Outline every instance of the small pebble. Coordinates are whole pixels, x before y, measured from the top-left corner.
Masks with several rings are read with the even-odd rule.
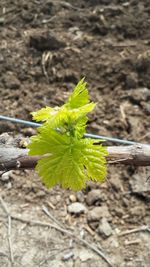
[[[63,261],[67,261],[71,258],[74,257],[74,253],[71,251],[69,252],[64,255],[63,255],[62,259]]]
[[[73,203],[68,206],[68,212],[71,213],[75,214],[79,214],[87,212],[87,209],[82,203],[76,202]]]
[[[112,236],[112,229],[106,218],[105,217],[103,218],[102,219],[97,230],[97,232],[101,235],[103,236],[101,237],[108,238],[111,234]]]
[[[76,199],[77,201],[75,194],[74,196],[73,194],[69,196],[70,201],[72,202],[76,202]]]
[[[85,196],[82,191],[78,191],[76,194],[77,200],[80,202],[84,202],[84,198]]]
[[[8,171],[4,173],[0,176],[0,180],[4,182],[10,181],[9,180],[9,179],[12,173],[12,171]]]
[[[43,191],[41,190],[37,192],[36,195],[37,197],[41,198],[45,196],[47,194]]]
[[[102,200],[101,199],[101,193],[102,193],[100,189],[96,189],[92,190],[87,194],[86,201],[89,206],[95,204],[95,202]]]
[[[109,218],[112,216],[110,214],[107,206],[98,206],[100,207],[96,207],[89,211],[88,210],[87,218],[88,222],[98,221],[102,218],[104,217]]]
[[[85,262],[93,258],[95,256],[93,254],[86,249],[82,249],[79,254],[79,259],[80,257],[81,262]]]

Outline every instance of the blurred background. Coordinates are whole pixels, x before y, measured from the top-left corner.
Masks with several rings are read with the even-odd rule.
[[[149,0],[140,1],[136,0],[127,1],[119,0],[80,0],[75,1],[43,0],[0,0],[0,115],[8,116],[27,120],[31,120],[30,112],[34,111],[47,105],[52,106],[61,105],[69,95],[76,84],[83,76],[87,82],[91,99],[98,103],[91,116],[87,131],[91,133],[121,138],[143,143],[150,143],[150,29],[150,9]],[[148,267],[150,260],[149,248],[150,244],[149,233],[141,231],[134,234],[117,237],[120,232],[150,224],[149,193],[150,184],[147,178],[150,173],[149,168],[126,166],[108,166],[108,174],[107,181],[101,185],[89,183],[86,189],[76,193],[60,189],[59,187],[49,190],[44,187],[34,171],[11,171],[6,179],[0,179],[0,191],[13,210],[17,213],[24,213],[31,217],[41,218],[41,203],[47,205],[57,219],[71,227],[74,226],[78,234],[84,229],[84,237],[91,242],[100,246],[100,244],[114,266],[129,267]],[[21,228],[20,237],[16,235],[21,225],[15,222],[13,226],[14,253],[15,261],[14,266],[37,266],[48,253],[50,248],[58,244],[58,240],[66,238],[65,242],[60,243],[59,250],[68,245],[68,249],[74,255],[64,262],[61,252],[55,258],[39,266],[98,267],[109,266],[101,258],[75,243],[70,249],[68,239],[55,232],[43,228],[35,230],[29,227]],[[31,136],[36,130],[28,126],[0,121],[0,133],[9,132],[15,135],[21,133],[25,136]],[[0,244],[3,251],[7,254],[8,250],[4,233],[6,227],[2,223],[2,230],[0,230]],[[83,205],[87,210],[69,212],[68,206],[76,202]],[[1,266],[9,266],[9,257],[0,256]],[[90,214],[93,210],[101,215],[94,220]],[[32,238],[28,238],[30,230]],[[49,231],[50,236],[46,237]],[[94,209],[98,207],[99,211]]]

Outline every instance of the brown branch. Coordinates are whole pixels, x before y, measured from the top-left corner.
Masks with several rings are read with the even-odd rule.
[[[113,146],[107,147],[109,154],[107,158],[108,163],[111,163],[111,161],[113,161],[112,163],[116,162],[116,163],[129,164],[140,166],[150,166],[150,145],[142,144],[134,144],[136,145],[124,146]]]
[[[19,147],[20,141],[20,139],[16,138],[11,138],[6,134],[4,134],[0,136],[0,171],[6,171],[14,169],[32,169],[36,166],[37,162],[40,158],[40,156],[28,156],[28,150],[24,148]],[[107,147],[109,154],[107,157],[107,162],[110,163],[130,164],[140,166],[150,166],[150,145],[146,145],[136,144],[137,145],[127,146],[113,146]]]

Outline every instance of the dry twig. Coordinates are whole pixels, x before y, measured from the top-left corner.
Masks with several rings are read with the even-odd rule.
[[[47,52],[44,52],[42,55],[42,60],[41,65],[42,63],[42,69],[44,74],[46,78],[48,83],[49,83],[49,79],[48,74],[46,69],[46,65],[49,59],[50,61],[52,59],[52,55],[50,51]]]
[[[3,199],[2,198],[1,196],[0,198],[0,202],[3,208],[3,209],[7,216],[8,220],[8,240],[10,253],[10,257],[11,265],[13,264],[14,260],[12,245],[11,234],[11,216],[9,211]]]
[[[121,236],[128,235],[134,233],[141,232],[142,231],[146,231],[150,232],[150,227],[145,225],[142,226],[134,229],[133,229],[122,232],[117,235]]]
[[[47,216],[52,220],[60,227],[64,228],[64,226],[52,215],[49,211],[46,206],[44,206],[43,204],[42,209]]]
[[[36,225],[40,226],[53,228],[62,233],[72,237],[80,242],[89,248],[101,257],[108,265],[108,266],[113,267],[113,266],[110,261],[105,255],[105,254],[96,247],[92,245],[88,242],[79,237],[74,233],[72,232],[55,225],[48,223],[43,222],[34,220],[29,220],[22,217],[17,216],[12,214],[11,217],[12,219],[20,221],[24,223],[27,223],[31,225]]]
[[[59,252],[58,251],[57,249],[54,250],[57,250],[57,252],[54,253],[50,255],[45,258],[44,257],[44,261],[43,259],[36,267],[40,267],[44,264],[49,260],[55,256],[59,254],[58,253],[65,251],[66,250],[69,248],[64,248],[60,250],[59,251]]]
[[[67,233],[68,235],[73,237],[79,241],[92,250],[105,260],[108,264],[110,266],[112,266],[111,263],[105,255],[101,250],[92,245],[88,242],[82,238],[81,238],[73,233],[67,230],[66,229],[65,232],[67,231]],[[51,218],[47,212],[46,211],[46,215],[47,215]],[[55,222],[59,225],[56,219],[55,218]],[[63,228],[62,230],[64,230]],[[53,218],[54,220],[54,217]]]

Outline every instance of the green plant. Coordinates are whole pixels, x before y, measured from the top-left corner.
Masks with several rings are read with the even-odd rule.
[[[29,155],[42,155],[41,159],[38,162],[36,168],[44,183],[47,187],[51,187],[59,183],[64,188],[69,188],[75,190],[80,190],[86,186],[86,181],[91,179],[95,181],[103,181],[106,175],[106,163],[105,156],[108,154],[105,148],[98,144],[101,140],[96,141],[89,138],[84,138],[84,134],[86,130],[86,125],[88,120],[87,115],[90,111],[92,111],[96,104],[92,102],[90,102],[87,88],[86,87],[86,83],[83,78],[77,85],[65,104],[60,107],[46,107],[36,112],[32,112],[33,119],[37,121],[42,121],[43,123],[38,129],[38,134],[32,137],[31,138],[31,142],[28,146],[29,150]]]

